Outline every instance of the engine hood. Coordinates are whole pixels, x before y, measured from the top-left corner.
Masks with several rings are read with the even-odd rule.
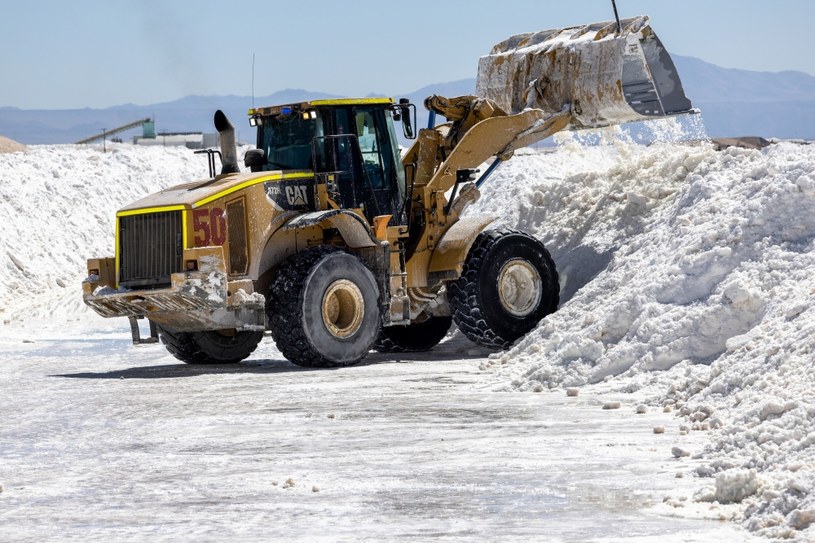
[[[313,177],[313,172],[305,170],[296,171],[271,171],[252,173],[237,173],[221,175],[213,179],[201,180],[172,187],[145,197],[119,210],[119,214],[133,212],[144,211],[159,208],[182,206],[189,209],[193,209],[257,184],[272,182],[277,182],[287,179],[300,179]]]

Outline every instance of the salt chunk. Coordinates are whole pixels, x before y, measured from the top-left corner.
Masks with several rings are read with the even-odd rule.
[[[785,319],[792,319],[796,317],[805,311],[809,307],[809,303],[801,303],[793,306],[787,309],[785,313]]]
[[[693,497],[694,502],[701,502],[710,503],[716,500],[715,488],[711,486],[706,486],[696,491]]]
[[[800,494],[805,495],[810,493],[810,486],[804,479],[800,478],[794,478],[787,481],[787,488],[792,492]]]
[[[629,191],[626,194],[626,198],[632,205],[644,207],[647,206],[648,198],[644,195]]]
[[[792,512],[789,516],[789,525],[793,528],[800,531],[809,528],[815,521],[815,508],[808,509],[799,509]]]
[[[760,416],[761,420],[765,420],[772,416],[784,414],[786,408],[784,404],[778,401],[774,400],[770,400],[763,405],[760,412]]]
[[[320,492],[320,488],[316,485],[315,484],[312,488],[312,492],[315,493],[316,493]]]
[[[618,401],[610,401],[612,402],[608,402],[604,403],[603,408],[605,410],[613,410],[618,409],[621,407],[621,403]]]
[[[663,426],[657,426],[653,428],[653,433],[656,434],[664,434],[665,432],[665,427]]]
[[[672,455],[676,458],[687,457],[689,457],[691,453],[679,447],[674,446],[676,447],[672,447],[671,451]]]
[[[735,306],[743,306],[750,298],[750,291],[746,288],[739,281],[734,281],[725,286],[723,293],[724,297],[730,300],[731,303]]]
[[[797,179],[796,184],[801,191],[807,196],[811,196],[815,195],[815,182],[810,176],[806,175],[802,175]]]
[[[648,409],[646,405],[642,404],[641,404],[636,407],[636,413],[639,414],[643,414],[647,413]]]
[[[567,388],[566,391],[566,395],[569,397],[574,397],[578,396],[579,392],[579,389],[575,388]]]
[[[722,504],[737,503],[741,503],[744,498],[754,495],[758,489],[758,481],[755,470],[738,469],[734,469],[720,473],[716,476],[715,495],[715,500]]]

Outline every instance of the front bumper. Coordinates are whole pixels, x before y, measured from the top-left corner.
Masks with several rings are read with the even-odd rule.
[[[161,326],[177,331],[196,331],[230,329],[260,331],[265,330],[265,299],[260,293],[253,293],[251,280],[228,282],[221,247],[205,252],[197,249],[198,270],[172,274],[170,286],[162,289],[117,290],[109,286],[111,274],[91,275],[83,282],[83,301],[103,317],[146,317]],[[112,259],[92,259],[88,264],[90,270],[112,270],[113,264]]]

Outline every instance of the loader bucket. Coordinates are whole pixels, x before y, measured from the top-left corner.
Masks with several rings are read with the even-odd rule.
[[[529,108],[541,109],[551,115],[570,109],[573,117],[568,129],[595,128],[671,115],[694,112],[690,101],[685,95],[673,62],[651,27],[647,15],[620,21],[620,30],[615,21],[516,35],[494,46],[490,54],[480,58],[476,90],[477,96],[491,99],[508,112],[516,113]]]

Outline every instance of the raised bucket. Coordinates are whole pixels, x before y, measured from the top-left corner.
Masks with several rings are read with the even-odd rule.
[[[509,113],[517,113],[530,108],[541,109],[550,115],[569,108],[573,114],[569,129],[594,128],[659,117],[694,112],[690,100],[686,97],[673,61],[652,29],[647,15],[621,20],[619,30],[616,21],[516,35],[494,46],[491,52],[479,60],[476,94],[480,97],[488,98]]]

